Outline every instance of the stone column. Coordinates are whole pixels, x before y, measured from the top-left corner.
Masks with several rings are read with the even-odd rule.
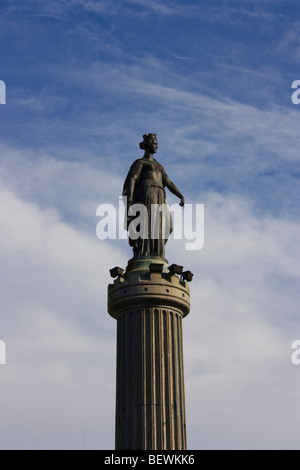
[[[182,318],[189,313],[190,305],[189,286],[175,275],[171,275],[165,266],[162,273],[150,272],[148,266],[126,272],[124,278],[120,277],[108,287],[108,313],[117,320],[117,384],[116,407],[116,450],[186,450],[186,435],[182,329]]]

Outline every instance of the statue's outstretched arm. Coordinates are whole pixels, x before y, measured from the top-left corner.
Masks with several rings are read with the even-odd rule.
[[[184,197],[180,191],[174,183],[167,177],[166,182],[166,186],[170,191],[172,193],[180,199],[181,199],[180,205],[183,207],[184,207],[185,201],[184,202]]]

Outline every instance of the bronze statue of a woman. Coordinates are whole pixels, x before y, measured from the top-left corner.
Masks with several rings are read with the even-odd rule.
[[[169,178],[162,165],[153,158],[153,154],[157,152],[158,147],[156,134],[143,134],[143,142],[140,143],[140,148],[145,151],[144,156],[133,163],[130,169],[124,184],[123,195],[127,197],[127,229],[128,231],[130,223],[135,219],[130,214],[130,208],[136,204],[142,205],[145,209],[147,223],[145,232],[145,227],[140,231],[144,233],[136,239],[129,236],[129,244],[133,247],[134,257],[147,256],[153,255],[163,257],[165,253],[165,246],[167,239],[163,228],[164,218],[168,218],[167,222],[171,233],[172,229],[171,215],[166,208],[166,199],[165,186],[180,199],[180,206],[184,207],[184,197],[176,186]],[[165,210],[153,211],[153,207],[158,208],[162,208]],[[153,230],[155,224],[158,229]]]

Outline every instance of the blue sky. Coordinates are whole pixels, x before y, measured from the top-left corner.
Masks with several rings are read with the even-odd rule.
[[[199,1],[119,0],[0,1],[1,79],[7,84],[6,105],[0,105],[0,219],[1,297],[0,340],[6,340],[8,351],[7,366],[0,366],[0,384],[3,396],[0,406],[0,448],[82,448],[82,433],[86,448],[113,448],[115,357],[115,324],[106,313],[106,289],[109,267],[125,264],[131,253],[126,242],[99,241],[95,234],[97,205],[108,202],[116,204],[130,163],[141,155],[138,145],[144,132],[157,132],[159,144],[158,158],[190,203],[205,203],[205,246],[199,253],[184,252],[184,245],[171,240],[167,249],[168,260],[187,265],[195,274],[192,289],[192,313],[184,322],[188,441],[190,448],[299,448],[299,370],[290,360],[292,342],[299,337],[299,126],[300,105],[291,104],[292,82],[300,79],[300,11],[296,0]]]

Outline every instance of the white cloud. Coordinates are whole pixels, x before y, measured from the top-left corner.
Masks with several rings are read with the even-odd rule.
[[[1,151],[3,158],[0,167],[0,175],[8,187],[15,191],[21,197],[33,202],[37,202],[42,207],[57,207],[62,217],[66,218],[72,225],[87,226],[91,234],[91,223],[96,227],[96,209],[100,203],[118,203],[118,197],[122,190],[123,180],[116,174],[103,170],[103,163],[97,160],[91,161],[92,155],[85,153],[86,162],[72,161],[62,158],[58,161],[53,155],[45,154],[37,156],[37,152],[31,151],[23,152],[1,145]],[[111,158],[111,170],[115,166]]]
[[[88,235],[73,229],[62,221],[56,210],[42,210],[35,204],[23,201],[1,185],[1,221],[0,230],[1,284],[2,288],[0,333],[7,345],[7,366],[1,368],[1,444],[1,448],[63,448],[82,447],[81,420],[86,430],[85,446],[95,448],[108,448],[113,446],[114,386],[115,364],[115,323],[106,313],[106,286],[110,282],[108,269],[125,258],[119,250]]]

